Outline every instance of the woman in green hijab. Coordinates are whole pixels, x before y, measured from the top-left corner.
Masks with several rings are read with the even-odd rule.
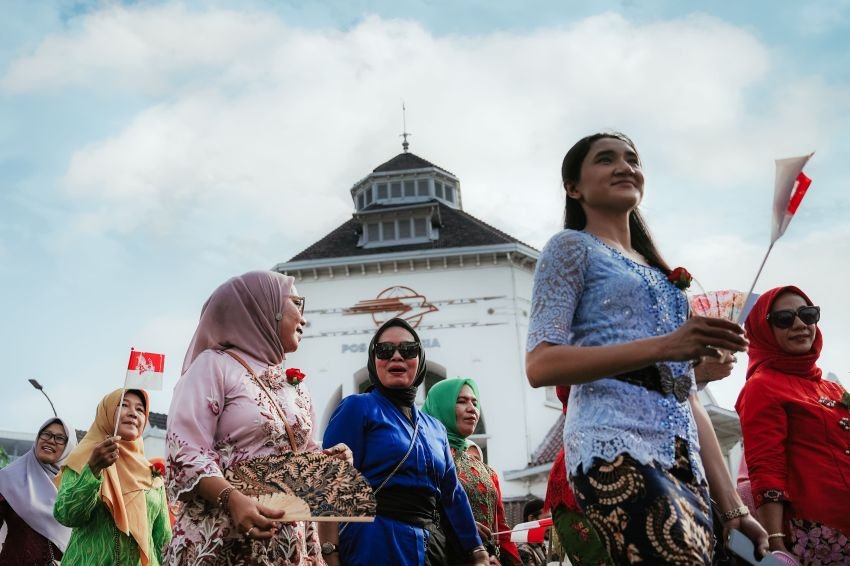
[[[467,450],[469,443],[467,439],[474,431],[480,418],[479,391],[474,380],[467,378],[457,378],[440,381],[429,390],[422,411],[437,419],[445,426],[459,481],[467,494],[481,537],[491,554],[496,554],[503,565],[517,565],[521,563],[516,545],[510,541],[510,533],[501,534],[495,540],[490,533],[509,531],[505,518],[497,473],[481,460],[471,457]]]

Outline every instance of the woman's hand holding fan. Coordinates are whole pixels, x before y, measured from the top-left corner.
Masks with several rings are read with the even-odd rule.
[[[692,315],[734,321],[738,319],[744,309],[745,294],[739,291],[731,290],[718,290],[689,296],[689,301]],[[720,380],[730,375],[736,361],[735,355],[727,350],[717,349],[718,357],[702,357],[694,367],[697,385],[702,386],[710,382]]]

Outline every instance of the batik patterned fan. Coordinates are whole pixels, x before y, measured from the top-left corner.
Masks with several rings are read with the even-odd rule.
[[[284,521],[322,521],[373,522],[376,511],[376,502],[370,484],[349,462],[317,452],[289,453],[273,455],[248,460],[232,467],[227,474],[232,484],[243,493],[256,497],[259,502],[274,509],[285,511]]]

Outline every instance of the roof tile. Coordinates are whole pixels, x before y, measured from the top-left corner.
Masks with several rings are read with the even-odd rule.
[[[440,202],[438,206],[442,222],[438,239],[431,242],[367,248],[357,246],[359,223],[357,219],[353,218],[345,222],[327,235],[293,257],[289,261],[300,261],[355,256],[364,256],[406,251],[415,251],[429,249],[447,249],[461,247],[495,245],[509,243],[528,245],[459,209],[455,209]],[[433,206],[433,200],[422,205]]]

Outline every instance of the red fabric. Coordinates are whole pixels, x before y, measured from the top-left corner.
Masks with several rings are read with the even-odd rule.
[[[578,505],[574,494],[569,485],[565,460],[565,450],[562,448],[557,455],[550,472],[544,505],[546,509],[553,510],[561,506],[573,511],[582,512]]]
[[[819,522],[840,530],[850,537],[850,513],[847,508],[850,496],[850,432],[841,427],[841,422],[850,422],[850,410],[838,402],[845,392],[839,384],[824,380],[810,380],[768,369],[758,371],[746,382],[736,405],[743,430],[745,453],[754,499],[757,507],[763,502],[764,492],[773,489],[782,490],[789,501],[790,518],[799,518]],[[831,407],[820,402],[822,398],[836,403]]]
[[[822,372],[816,365],[823,345],[823,339],[821,331],[817,327],[815,340],[809,353],[805,355],[790,355],[781,350],[775,338],[772,328],[766,318],[778,296],[785,292],[792,292],[804,298],[808,305],[813,305],[809,297],[798,288],[793,286],[787,286],[772,289],[761,295],[754,305],[745,322],[746,335],[749,341],[747,379],[752,376],[760,367],[773,369],[785,373],[812,379],[820,379]]]
[[[812,304],[806,295],[793,286],[770,290],[759,298],[747,320],[746,327],[750,344],[750,360],[747,380],[735,405],[742,424],[746,461],[756,506],[762,505],[766,490],[781,490],[788,501],[787,519],[796,518],[819,522],[850,536],[850,513],[847,509],[850,495],[850,409],[841,403],[845,391],[839,384],[821,379],[821,372],[815,364],[822,347],[822,337],[819,329],[811,351],[804,355],[790,355],[781,351],[765,318],[777,296],[787,290],[795,292]]]
[[[581,513],[582,511],[578,505],[574,494],[569,485],[565,460],[565,451],[562,447],[555,459],[549,477],[544,505],[544,509],[553,510],[559,506],[563,506],[570,510]],[[565,415],[566,413],[570,390],[570,386],[559,386],[556,386],[556,394],[562,404],[562,410]]]
[[[566,411],[571,387],[567,386],[560,385],[556,387],[556,394],[558,398],[562,404],[562,411],[565,415]]]

